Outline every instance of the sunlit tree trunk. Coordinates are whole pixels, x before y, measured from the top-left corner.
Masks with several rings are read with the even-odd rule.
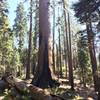
[[[71,28],[70,23],[70,17],[68,12],[68,28],[69,32],[68,30],[69,34],[69,78],[71,86],[72,91],[74,88],[73,75],[73,71],[72,58],[72,54],[71,41],[71,33],[70,26]]]
[[[30,71],[31,63],[31,59],[32,45],[32,0],[30,0],[30,26],[29,33],[29,37],[28,50],[28,56],[27,60],[26,73],[26,79],[29,79],[30,77]]]
[[[52,78],[51,66],[49,66],[50,63],[49,60],[50,62],[49,57],[49,50],[52,49],[48,47],[50,47],[49,44],[50,29],[49,16],[49,2],[51,1],[47,0],[39,0],[39,45],[38,60],[38,64],[36,72],[32,83],[37,86],[43,88],[48,87],[52,87],[54,82]]]
[[[37,38],[39,31],[39,25],[38,27],[39,21],[38,23],[39,15],[38,4],[38,0],[35,0],[36,5],[35,3],[35,9],[37,9],[35,13],[35,25],[34,29],[35,31],[33,40],[34,42],[34,49],[37,49]]]
[[[70,33],[70,21],[69,21],[69,15],[68,15],[68,29],[67,29],[67,19],[66,18],[67,16],[66,16],[66,12],[65,9],[67,8],[65,7],[65,1],[64,0],[62,0],[63,1],[63,9],[64,9],[65,31],[66,31],[66,46],[67,46],[68,69],[69,68],[69,82],[70,82],[71,88],[72,90],[74,90],[74,82],[73,82],[72,54],[71,54],[71,35],[70,35],[71,33]],[[69,31],[69,35],[68,35],[68,31]],[[69,37],[68,36],[69,36]]]
[[[33,44],[34,48],[33,49],[35,53],[34,53],[32,61],[33,61],[32,67],[32,71],[33,75],[34,75],[37,64],[37,58],[38,60],[37,53],[38,42],[37,44],[38,40],[39,26],[39,15],[38,2],[39,4],[38,0],[35,0],[35,10],[36,8],[35,17],[35,25],[34,29],[35,33],[34,31]]]
[[[66,47],[66,43],[65,34],[64,37],[64,58],[65,62],[66,74],[66,78],[67,76],[67,70],[68,72],[67,67],[67,54]]]
[[[53,66],[53,70],[55,74],[55,45],[54,47],[55,41],[55,1],[52,2],[54,3],[53,6],[54,4],[53,9],[53,47],[52,54]]]

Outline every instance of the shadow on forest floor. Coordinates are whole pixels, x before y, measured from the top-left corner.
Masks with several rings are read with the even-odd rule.
[[[58,88],[54,88],[50,89],[52,91],[50,91],[52,94],[59,95],[65,99],[66,100],[97,100],[97,95],[95,91],[94,90],[93,86],[89,86],[85,87],[81,84],[80,84],[79,80],[75,80],[75,88],[74,86],[75,90],[76,91],[71,91],[70,88],[68,81],[69,80],[63,79],[59,79],[59,80],[61,84]]]

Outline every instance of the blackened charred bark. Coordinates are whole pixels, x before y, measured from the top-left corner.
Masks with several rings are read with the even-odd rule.
[[[39,58],[38,64],[38,68],[34,79],[32,83],[36,86],[40,87],[41,88],[54,87],[52,86],[59,85],[59,83],[57,83],[54,79],[53,81],[51,71],[49,67],[49,63],[48,54],[49,56],[48,51],[48,43],[47,39],[45,40],[40,39],[41,42],[42,40],[42,43],[40,43],[40,49],[38,49],[42,51],[39,52],[39,56],[38,60]]]
[[[41,41],[43,42],[41,42],[40,43],[40,46],[43,46],[44,45],[44,50],[42,47],[41,53],[43,53],[42,59],[40,59],[41,56],[39,56],[39,60],[41,60],[41,61],[43,65],[40,65],[40,67],[43,66],[43,70],[42,68],[40,72],[38,69],[38,76],[36,80],[35,80],[33,84],[39,87],[44,88],[50,86],[50,82],[52,79],[50,70],[48,66],[49,66],[48,55],[48,41],[44,40],[42,40],[40,37],[40,41]],[[39,64],[40,62],[40,61],[38,62]],[[44,44],[42,44],[41,44],[42,43]],[[41,50],[41,47],[40,48]],[[40,53],[40,55],[41,55],[41,54]]]
[[[100,100],[100,90],[98,93],[98,100]]]

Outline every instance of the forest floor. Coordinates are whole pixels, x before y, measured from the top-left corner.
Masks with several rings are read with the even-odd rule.
[[[52,94],[57,95],[63,98],[65,99],[63,100],[97,100],[97,95],[94,90],[93,86],[91,86],[83,87],[82,84],[80,84],[79,80],[75,80],[74,83],[75,81],[75,91],[71,91],[70,88],[69,84],[68,86],[68,81],[65,79],[59,79],[59,82],[62,84],[58,87],[54,88],[46,89],[48,91]],[[4,92],[6,93],[0,94],[0,100],[11,100],[6,98],[9,98],[9,94],[6,92],[8,91]],[[28,99],[22,99],[25,100],[30,100]]]
[[[97,94],[94,90],[94,89],[93,85],[89,86],[88,84],[85,88],[82,84],[81,85],[79,80],[74,80],[75,86],[74,87],[75,91],[71,91],[70,88],[70,86],[68,84],[68,80],[64,79],[59,79],[60,83],[62,83],[58,89],[58,94],[62,95],[60,96],[62,97],[66,100],[97,100]]]

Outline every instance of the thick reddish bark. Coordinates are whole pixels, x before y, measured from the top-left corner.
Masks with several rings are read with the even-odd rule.
[[[49,11],[48,13],[49,9],[49,0],[40,0],[39,3],[39,47],[38,60],[38,64],[36,72],[33,80],[32,83],[37,86],[42,88],[51,87],[53,86],[55,82],[52,78],[52,75],[50,63],[49,60],[50,62],[49,58],[50,58],[49,52],[51,48],[48,47],[50,47],[49,44],[50,28],[49,17]]]

